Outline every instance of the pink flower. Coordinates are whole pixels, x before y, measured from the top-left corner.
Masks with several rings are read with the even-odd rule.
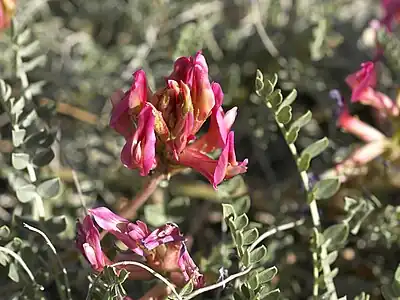
[[[10,22],[12,17],[15,13],[16,9],[16,0],[0,0],[0,30],[6,28],[10,25]]]
[[[192,279],[195,287],[201,287],[205,285],[205,283],[204,276],[200,273],[198,268],[191,257],[190,256],[185,245],[183,243],[180,252],[180,256],[178,262],[178,264],[181,270],[184,277],[184,281],[186,282]]]
[[[225,114],[222,108],[223,94],[220,84],[214,83],[210,84],[208,77],[208,67],[203,55],[199,52],[193,57],[182,57],[176,60],[173,72],[167,77],[165,86],[152,93],[148,87],[145,73],[141,70],[134,73],[134,81],[129,91],[125,93],[117,92],[111,98],[114,107],[109,125],[126,138],[126,143],[121,153],[121,160],[126,167],[139,170],[142,176],[147,176],[152,169],[165,173],[185,167],[192,167],[208,178],[215,188],[223,179],[246,171],[247,160],[242,163],[235,160],[233,138],[229,142],[229,152],[227,147],[228,141],[228,136],[236,116],[237,109],[233,108]],[[196,140],[196,135],[206,120],[211,115],[210,126],[206,135]],[[214,150],[221,150],[224,155],[220,157],[221,162],[212,159],[207,155]],[[227,161],[228,156],[223,153],[231,153]],[[217,175],[209,172],[219,172]]]
[[[194,116],[194,125],[191,132],[192,134],[196,134],[205,121],[210,115],[211,111],[215,104],[215,98],[208,77],[208,67],[205,59],[200,50],[194,57],[181,57],[176,60],[173,72],[166,78],[169,80],[181,81],[186,84],[190,88],[193,106]]]
[[[398,0],[382,0],[381,3],[384,10],[384,14],[385,14],[382,20],[381,21],[387,28],[390,33],[392,30],[392,24],[394,19],[397,23],[398,22],[400,21],[400,1]]]
[[[242,162],[237,162],[234,147],[234,133],[231,131],[228,135],[226,143],[218,160],[217,161],[210,158],[206,155],[202,153],[200,149],[196,148],[197,145],[190,146],[185,149],[180,157],[180,163],[187,166],[195,169],[208,179],[215,189],[224,179],[228,179],[247,171],[248,160],[246,159]]]
[[[372,141],[360,147],[354,151],[343,161],[335,166],[334,174],[340,177],[341,182],[345,182],[352,176],[357,173],[357,168],[365,166],[376,158],[383,154],[388,148],[388,144],[386,140],[379,140],[375,141]]]
[[[192,279],[197,287],[204,285],[203,275],[199,271],[186,249],[184,242],[184,238],[176,224],[168,223],[150,232],[146,225],[140,221],[136,221],[136,224],[132,223],[125,219],[115,214],[105,207],[94,208],[88,211],[94,218],[97,224],[103,229],[109,232],[122,242],[135,253],[143,257],[146,261],[148,265],[158,272],[170,272],[172,282],[178,285],[183,285]]]
[[[384,139],[385,135],[373,127],[353,116],[349,113],[348,109],[345,105],[342,109],[337,122],[339,127],[340,127],[347,132],[351,133],[358,137],[363,141],[370,142]]]
[[[373,88],[369,87],[360,93],[359,102],[365,105],[368,105],[375,108],[379,112],[385,115],[398,116],[399,114],[399,109],[393,100],[386,95],[380,92],[376,91]]]
[[[86,216],[83,221],[83,223],[77,223],[77,230],[76,245],[77,247],[85,257],[91,265],[94,270],[100,272],[103,270],[106,265],[110,265],[112,263],[103,252],[101,248],[100,241],[100,237],[99,232],[95,226],[90,216]]]
[[[376,76],[375,66],[373,62],[366,62],[361,64],[361,70],[357,71],[357,72],[350,75],[346,77],[346,83],[352,88],[352,92],[351,101],[354,102],[360,100],[360,97],[365,90],[370,87],[375,87],[377,81]]]
[[[139,168],[140,172],[140,175],[144,176],[149,174],[149,173],[157,164],[155,153],[156,136],[155,133],[155,117],[152,105],[146,103],[145,107],[141,111],[138,116],[138,126],[133,135],[128,138],[124,147],[121,153],[121,160],[126,167],[133,169]]]
[[[193,146],[199,148],[205,152],[211,152],[218,148],[223,148],[226,142],[228,135],[237,115],[237,107],[235,107],[230,110],[225,114],[222,107],[223,99],[223,93],[221,88],[218,83],[212,83],[212,89],[214,93],[216,102],[212,110],[208,132],[195,142]]]
[[[132,223],[125,219],[117,215],[112,212],[107,208],[103,207],[98,208],[92,209],[89,210],[89,214],[93,216],[94,219],[100,228],[107,231],[111,233],[115,236],[128,247],[134,252],[142,256],[144,255],[143,248],[141,247],[142,241],[146,237],[151,233],[144,222],[138,221],[136,223]]]

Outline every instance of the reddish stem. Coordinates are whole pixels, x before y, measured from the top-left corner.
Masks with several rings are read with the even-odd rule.
[[[136,215],[138,210],[147,200],[153,193],[158,186],[158,185],[165,177],[165,175],[161,173],[156,173],[151,177],[145,186],[135,197],[128,205],[127,203],[127,207],[123,209],[121,216],[127,219],[133,219]]]

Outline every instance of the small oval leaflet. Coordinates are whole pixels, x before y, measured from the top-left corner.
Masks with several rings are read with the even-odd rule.
[[[59,194],[61,190],[61,182],[59,178],[58,177],[56,178],[50,179],[45,181],[38,185],[37,189],[37,193],[43,198],[53,198],[59,195]]]
[[[346,242],[349,232],[349,225],[346,223],[339,223],[341,224],[336,224],[329,227],[323,232],[324,240],[328,242],[328,249],[332,249],[330,250],[336,249],[340,247]]]
[[[317,200],[322,199],[327,199],[331,197],[336,194],[340,187],[340,180],[337,178],[328,178],[320,181],[316,183],[313,189],[315,199]]]
[[[15,169],[20,170],[24,169],[28,166],[30,159],[29,155],[25,153],[13,153],[12,156],[12,164]]]
[[[292,118],[292,108],[289,106],[284,106],[277,112],[276,117],[278,122],[283,124],[287,124]]]
[[[47,148],[49,149],[41,149],[37,152],[36,153],[32,161],[34,165],[40,167],[44,166],[48,164],[52,161],[55,156],[54,153],[51,148]]]
[[[29,202],[33,200],[37,197],[39,197],[39,195],[37,194],[35,185],[31,184],[27,184],[27,185],[20,187],[16,190],[16,194],[19,201],[23,203],[25,203]]]
[[[251,252],[249,256],[249,260],[250,264],[254,264],[262,260],[267,254],[267,250],[265,246],[263,245],[255,249]]]
[[[274,278],[278,271],[276,267],[274,265],[273,267],[266,269],[258,273],[259,280],[260,284],[263,284],[270,281]]]
[[[243,235],[243,243],[244,245],[248,245],[252,243],[259,237],[259,233],[257,229],[255,228],[253,228],[249,230],[244,232]]]
[[[306,153],[310,155],[311,159],[317,156],[323,152],[328,146],[329,144],[329,140],[325,137],[315,142],[307,147],[303,150],[302,155]]]

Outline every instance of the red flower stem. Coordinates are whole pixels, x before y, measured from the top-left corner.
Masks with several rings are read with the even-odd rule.
[[[126,207],[121,214],[121,216],[127,219],[133,219],[136,215],[139,208],[144,205],[144,204],[147,200],[153,193],[158,186],[161,181],[165,178],[165,174],[160,173],[156,173],[151,177],[145,186]]]

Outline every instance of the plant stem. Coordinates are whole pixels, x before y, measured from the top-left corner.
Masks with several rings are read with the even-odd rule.
[[[329,275],[331,273],[331,269],[329,264],[323,262],[326,258],[328,254],[326,247],[322,246],[321,248],[320,259],[322,262],[322,266],[323,274],[325,278],[325,283],[327,290],[331,295],[330,299],[335,300],[338,298],[333,280]],[[297,150],[294,144],[288,144],[289,148],[294,159],[299,173],[305,190],[307,195],[307,199],[310,192],[310,188],[308,176],[306,171],[301,171],[298,166],[299,154],[298,156]],[[312,219],[314,227],[319,231],[321,231],[321,223],[316,200],[313,200],[309,205]],[[319,285],[317,280],[319,275],[318,266],[315,264],[318,260],[313,259],[314,263],[314,271],[313,270],[314,278],[313,295],[314,297],[318,296]],[[287,135],[287,131],[283,124],[276,120],[277,123],[284,137]],[[314,258],[315,253],[313,253]]]
[[[325,279],[325,283],[327,291],[331,294],[331,299],[337,299],[337,295],[335,285],[332,278],[328,277],[331,272],[331,265],[324,263],[322,263],[322,269]],[[300,174],[301,180],[303,183],[304,188],[308,196],[310,192],[310,185],[308,177],[306,171],[302,171],[298,168],[297,163],[299,156],[298,156],[296,147],[290,143],[289,148],[295,160],[297,168]],[[311,216],[313,223],[314,227],[319,231],[321,231],[321,220],[319,216],[317,201],[313,200],[310,204],[310,208]],[[318,268],[314,263],[314,291],[313,296],[318,296],[318,283],[315,277],[318,273]],[[327,247],[322,246],[321,249],[321,259],[323,262],[328,255]],[[286,129],[284,128],[283,134],[286,134]]]
[[[265,239],[277,233],[278,232],[287,230],[295,227],[304,224],[305,220],[304,219],[300,219],[300,220],[293,222],[288,223],[280,225],[272,229],[271,229],[259,236],[257,240],[250,246],[248,250],[250,252],[260,243]]]
[[[151,177],[149,181],[146,185],[135,197],[128,206],[121,214],[122,217],[129,219],[131,219],[135,217],[138,209],[142,206],[153,193],[158,186],[158,185],[165,177],[165,175],[161,173],[156,173]]]
[[[252,270],[252,267],[251,266],[238,273],[234,274],[219,282],[215,284],[201,288],[190,294],[184,297],[184,300],[188,300],[193,298],[205,292],[213,290],[224,286],[229,282],[237,278],[247,274]]]

